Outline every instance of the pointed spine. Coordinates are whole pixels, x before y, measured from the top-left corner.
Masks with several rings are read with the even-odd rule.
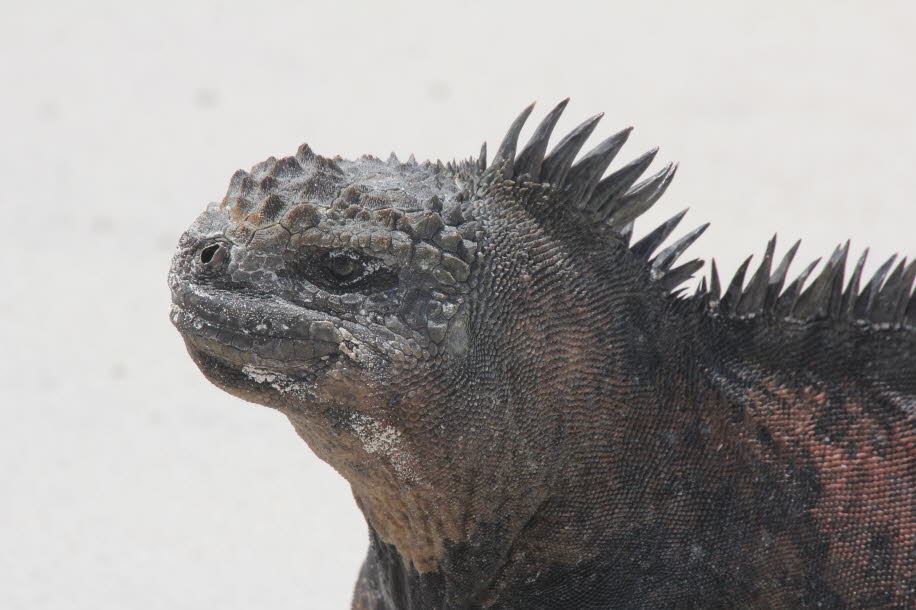
[[[905,320],[907,324],[916,329],[916,291],[910,297],[909,302],[905,314]]]
[[[492,169],[501,171],[504,176],[508,178],[514,175],[513,166],[518,138],[521,131],[534,106],[534,102],[525,108],[512,123],[503,139],[499,148],[494,156],[492,164]]]
[[[700,269],[705,265],[704,261],[700,259],[694,259],[665,273],[659,280],[664,288],[669,292],[684,282],[688,280]]]
[[[619,230],[619,234],[625,246],[629,248],[634,226],[632,222]]]
[[[570,169],[565,181],[566,198],[578,208],[584,207],[605,171],[623,146],[633,128],[628,127],[605,140],[587,154]]]
[[[738,315],[758,314],[762,312],[765,302],[777,237],[774,235],[768,243],[763,260],[742,294],[736,308]]]
[[[835,280],[839,276],[841,283],[843,270],[848,252],[850,243],[847,241],[845,245],[837,247],[817,277],[799,298],[792,311],[794,317],[805,320],[820,317],[829,312],[831,297]]]
[[[654,252],[669,236],[681,221],[688,210],[685,209],[674,216],[655,229],[640,240],[630,248],[634,255],[643,260],[648,260]]]
[[[577,154],[604,114],[600,113],[583,122],[561,140],[548,156],[544,159],[541,170],[541,181],[550,183],[556,187],[562,186]]]
[[[613,227],[633,221],[653,206],[662,196],[670,184],[677,170],[677,164],[670,163],[656,174],[635,186],[618,200],[619,207],[607,218],[606,222]]]
[[[731,313],[735,311],[735,306],[740,298],[746,272],[753,256],[751,255],[740,265],[729,284],[720,302],[720,306],[722,310]]]
[[[684,251],[698,239],[709,226],[709,223],[705,223],[684,236],[676,242],[661,252],[652,262],[652,271],[655,276],[663,273],[670,269],[673,263],[682,255]]]
[[[707,306],[711,309],[716,309],[719,305],[721,297],[721,284],[716,264],[714,259],[711,260],[710,283],[709,293],[707,299]]]
[[[871,279],[856,300],[854,308],[854,315],[857,320],[867,320],[869,317],[874,307],[877,295],[886,275],[896,259],[897,255],[893,254],[874,274]]]
[[[778,314],[784,316],[790,315],[794,309],[797,302],[803,285],[808,277],[822,258],[818,258],[807,266],[786,289],[784,293],[779,298],[776,304],[776,309]]]
[[[870,317],[872,321],[883,323],[891,323],[895,321],[895,316],[898,303],[906,287],[907,294],[909,286],[903,286],[905,276],[908,270],[906,265],[907,259],[903,257],[886,281],[877,296],[874,309]]]
[[[764,311],[772,311],[775,307],[777,300],[780,295],[786,279],[788,271],[802,241],[798,240],[786,253],[768,282],[767,293],[764,304]]]
[[[527,173],[532,181],[540,181],[541,170],[550,137],[557,122],[569,102],[568,97],[550,111],[537,127],[534,133],[522,151],[518,154],[514,166],[514,175],[518,177]]]
[[[870,249],[866,248],[858,260],[842,297],[842,303],[840,307],[840,315],[846,319],[853,319],[853,309],[859,291],[861,276]]]
[[[913,283],[916,278],[916,259],[914,259],[904,272],[901,284],[901,290],[898,299],[897,307],[892,320],[895,324],[902,324],[905,320],[907,305],[911,294]]]
[[[604,211],[613,200],[632,186],[645,171],[654,159],[658,151],[656,147],[605,177],[599,182],[585,207],[586,210],[595,211],[598,218],[605,218],[609,212]]]

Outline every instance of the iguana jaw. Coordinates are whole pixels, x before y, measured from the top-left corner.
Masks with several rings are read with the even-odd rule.
[[[303,310],[282,315],[278,310],[285,309],[258,298],[247,299],[236,296],[223,296],[204,289],[195,289],[191,293],[173,296],[171,319],[189,346],[206,352],[237,367],[256,366],[290,373],[312,366],[316,360],[328,360],[340,354],[340,345],[344,338],[340,321],[325,314]],[[254,319],[232,319],[224,313],[228,311],[260,312]],[[189,304],[189,300],[194,301],[200,305]]]
[[[171,320],[181,334],[194,361],[209,379],[231,393],[250,401],[273,407],[281,407],[297,396],[300,402],[313,403],[322,381],[328,374],[337,375],[368,367],[378,371],[387,368],[383,357],[373,346],[375,335],[372,329],[322,311],[301,307],[277,297],[226,291],[219,288],[184,281],[173,290]]]

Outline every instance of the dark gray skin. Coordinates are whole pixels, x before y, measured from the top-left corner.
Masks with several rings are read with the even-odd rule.
[[[847,247],[839,248],[806,290],[803,276],[783,289],[794,248],[772,272],[773,241],[759,270],[744,287],[744,266],[723,295],[716,274],[689,299],[673,293],[703,262],[675,263],[705,226],[656,253],[683,213],[631,246],[632,221],[660,198],[675,172],[671,164],[637,185],[654,151],[601,178],[630,131],[613,135],[572,164],[600,117],[589,119],[544,155],[565,100],[545,118],[526,147],[516,155],[516,141],[530,107],[513,124],[490,166],[484,157],[450,164],[322,158],[303,145],[294,157],[268,160],[234,176],[225,200],[210,206],[182,237],[171,268],[172,317],[197,365],[210,380],[233,395],[283,411],[312,450],[346,477],[370,528],[370,549],[355,590],[353,608],[420,608],[793,607],[916,603],[916,301],[911,292],[916,265],[887,266],[860,290],[861,260],[847,285],[843,279]]]

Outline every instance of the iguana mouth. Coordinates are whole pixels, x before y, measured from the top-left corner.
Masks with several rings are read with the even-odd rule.
[[[256,366],[287,371],[301,369],[320,359],[326,359],[340,353],[340,343],[345,339],[340,327],[341,321],[327,314],[296,307],[284,301],[270,297],[242,296],[218,289],[190,284],[186,289],[174,293],[170,317],[189,345],[234,367]]]

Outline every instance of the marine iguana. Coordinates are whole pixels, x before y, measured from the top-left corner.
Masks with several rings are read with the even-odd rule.
[[[282,411],[314,452],[345,476],[369,525],[370,546],[353,595],[353,608],[916,607],[916,295],[911,294],[916,262],[887,260],[867,282],[862,276],[865,253],[844,281],[849,244],[839,246],[809,284],[814,262],[785,286],[797,243],[774,268],[775,236],[747,284],[748,259],[725,286],[714,268],[693,295],[680,288],[704,262],[676,263],[706,224],[662,248],[685,214],[681,212],[633,244],[632,222],[659,199],[676,172],[674,164],[639,182],[656,149],[604,176],[631,130],[619,131],[573,162],[602,115],[587,119],[545,154],[565,100],[545,117],[518,153],[517,140],[533,104],[514,121],[489,165],[485,156],[445,164],[364,157],[354,161],[319,156],[304,144],[293,157],[267,160],[234,175],[224,200],[210,205],[181,238],[170,271],[174,321],[194,361],[212,382],[238,397]]]

